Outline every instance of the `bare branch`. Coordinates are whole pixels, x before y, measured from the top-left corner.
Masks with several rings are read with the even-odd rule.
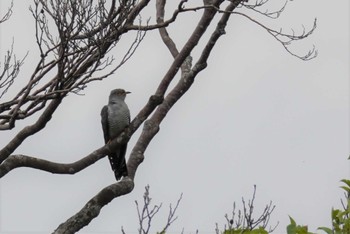
[[[304,27],[304,31],[300,34],[295,36],[294,32],[291,34],[283,33],[282,30],[277,31],[266,26],[260,22],[245,14],[238,12],[231,12],[234,14],[240,15],[245,17],[247,18],[258,25],[263,28],[272,36],[279,42],[280,42],[287,52],[293,56],[305,61],[310,60],[316,57],[317,57],[318,53],[316,49],[315,50],[315,46],[310,50],[303,56],[301,56],[291,51],[288,46],[292,43],[292,42],[301,40],[306,38],[312,34],[316,28],[317,26],[317,19],[314,20],[314,23],[311,29],[306,32]]]
[[[167,47],[174,58],[179,54],[178,50],[176,47],[176,45],[169,35],[166,29],[166,27],[160,27],[159,30],[160,35],[164,43]],[[167,0],[157,0],[156,5],[156,12],[157,22],[159,24],[164,24],[165,5],[166,1]],[[181,1],[178,7],[178,9],[181,9],[182,8],[182,4],[186,1]]]
[[[265,25],[244,13],[238,12],[231,10],[227,9],[223,10],[213,5],[209,4],[207,5],[184,9],[181,11],[194,11],[211,8],[215,10],[220,13],[235,14],[243,16],[247,18],[258,25],[263,28],[279,42],[280,42],[286,51],[293,56],[305,61],[310,60],[317,57],[318,53],[314,45],[305,55],[302,56],[295,53],[290,50],[288,46],[293,42],[301,40],[306,38],[313,33],[317,26],[317,19],[314,20],[313,26],[310,30],[306,31],[303,25],[303,32],[296,36],[292,28],[292,34],[284,33],[280,30],[278,31],[271,28]],[[237,6],[232,9],[235,9],[239,7],[244,7],[260,14],[269,18],[273,19],[277,19],[283,11],[284,11],[288,1],[285,1],[283,6],[279,9],[271,12],[267,11],[261,11],[257,9],[265,4],[270,0],[257,0],[254,4],[243,3],[248,1],[236,1]],[[234,0],[230,2],[235,2]]]
[[[5,160],[0,166],[0,178],[2,177],[12,170],[16,168],[23,167],[27,167],[36,169],[52,173],[59,174],[74,174],[79,172],[97,161],[102,158],[111,151],[107,145],[98,149],[86,156],[79,160],[75,162],[66,164],[53,162],[38,158],[28,156],[24,155],[12,155]]]
[[[121,230],[122,234],[126,234],[126,233],[123,227],[121,227]]]
[[[284,4],[278,9],[274,11],[270,11],[267,9],[264,11],[263,12],[260,8],[264,6],[269,0],[255,0],[257,1],[253,4],[251,4],[244,2],[242,2],[242,6],[257,13],[270,18],[275,19],[279,18],[279,17],[284,10],[287,5],[288,1],[289,0],[285,0]]]
[[[272,205],[271,200],[265,207],[261,214],[258,218],[254,218],[254,210],[255,206],[254,205],[256,193],[256,185],[254,185],[254,189],[253,193],[252,198],[248,200],[248,205],[242,197],[243,211],[238,210],[238,215],[236,218],[236,206],[234,202],[231,216],[229,218],[228,214],[225,214],[225,218],[227,223],[224,229],[226,231],[232,231],[239,230],[243,232],[247,231],[251,231],[259,227],[265,229],[269,223],[271,215],[275,209],[275,205]],[[274,231],[273,230],[278,226],[278,222],[274,227],[269,227],[269,233]]]
[[[160,210],[163,204],[151,206],[151,199],[149,191],[150,187],[148,184],[145,188],[145,192],[143,196],[143,203],[142,210],[140,207],[138,202],[136,200],[135,202],[137,210],[139,222],[139,234],[147,234],[151,231],[150,230],[152,224],[152,221],[155,216]],[[176,204],[174,209],[173,210],[171,203],[169,206],[169,212],[167,221],[164,227],[160,233],[166,233],[166,231],[170,226],[177,218],[175,215],[177,209],[179,205],[182,198],[182,193]]]
[[[5,15],[1,17],[0,15],[0,24],[8,20],[9,20],[9,19],[11,16],[13,12],[12,10],[13,8],[13,1],[12,1],[10,6],[6,12]]]
[[[169,206],[169,212],[166,224],[165,226],[160,233],[166,233],[166,232],[172,223],[176,220],[177,220],[178,217],[176,216],[175,215],[178,207],[182,199],[182,194],[183,196],[182,192],[179,199],[178,199],[176,204],[174,208],[173,209],[171,203]]]
[[[21,59],[19,61],[13,53],[13,47],[14,43],[12,43],[11,48],[12,49],[8,50],[4,58],[3,67],[1,71],[0,72],[0,98],[2,98],[6,92],[7,92],[14,82],[19,73],[20,69],[23,64],[26,57],[28,53]],[[1,62],[0,64],[0,69],[1,67]]]
[[[136,200],[135,202],[137,209],[138,216],[139,222],[139,234],[148,234],[151,227],[152,220],[157,213],[158,213],[161,208],[162,204],[158,205],[154,205],[153,208],[149,207],[151,206],[151,200],[152,200],[149,194],[149,186],[148,184],[145,188],[145,192],[143,196],[143,206],[141,211],[138,203]],[[146,224],[146,226],[144,226],[144,221]]]

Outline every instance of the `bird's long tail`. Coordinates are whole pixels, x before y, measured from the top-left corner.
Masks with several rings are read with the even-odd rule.
[[[127,146],[127,144],[123,145],[122,144],[115,154],[112,154],[108,155],[113,172],[114,170],[115,177],[117,181],[121,179],[121,177],[129,176],[128,175],[128,174],[125,157]]]

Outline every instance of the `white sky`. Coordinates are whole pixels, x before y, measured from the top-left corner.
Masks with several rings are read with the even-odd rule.
[[[221,228],[225,222],[224,213],[230,213],[234,200],[241,206],[241,197],[250,198],[255,183],[257,187],[256,209],[258,213],[271,199],[276,206],[270,224],[281,223],[275,233],[284,233],[290,214],[299,224],[308,224],[312,232],[319,226],[330,226],[330,212],[332,207],[339,207],[342,196],[339,180],[349,177],[349,39],[349,2],[341,0],[336,3],[315,0],[303,1],[290,1],[278,24],[288,30],[293,27],[296,31],[311,27],[315,16],[318,20],[318,28],[311,37],[297,44],[297,49],[308,49],[315,43],[320,55],[312,61],[304,62],[286,53],[281,45],[257,25],[239,16],[233,16],[227,28],[227,34],[220,38],[209,61],[209,67],[199,75],[191,89],[175,106],[162,124],[160,131],[146,151],[145,160],[137,172],[134,191],[129,195],[116,199],[102,210],[100,216],[79,233],[120,233],[121,225],[129,233],[135,233],[138,227],[135,200],[141,201],[145,185],[150,184],[154,204],[163,203],[162,212],[155,219],[153,232],[158,231],[165,222],[169,202],[174,204],[182,192],[183,198],[178,211],[178,219],[171,227],[168,233],[180,233],[183,227],[186,233],[194,233],[197,228],[202,233],[213,233],[217,222]],[[121,87],[133,92],[127,99],[132,116],[136,114],[154,91],[171,62],[171,55],[161,43],[157,32],[150,32],[132,59],[111,78],[91,85],[85,92],[85,96],[72,95],[65,100],[46,128],[23,143],[15,153],[21,153],[59,162],[74,162],[104,144],[100,121],[100,110],[106,103],[110,89]],[[77,175],[53,175],[31,169],[17,169],[2,178],[0,185],[0,233],[51,232],[62,222],[78,211],[93,196],[102,188],[115,181],[107,159],[103,159]],[[0,26],[0,46],[1,59],[14,38],[16,55],[20,57],[30,51],[19,78],[26,81],[37,61],[33,24],[33,20],[26,4],[15,1],[14,13],[10,21]],[[180,46],[185,41],[200,13],[191,13],[186,17],[180,18],[178,26],[171,27],[170,31]],[[27,123],[23,121],[13,132],[1,132],[0,147],[5,143]],[[10,1],[1,0],[0,7],[2,13]],[[130,151],[139,134],[135,134],[128,146]],[[119,47],[125,49],[131,40],[125,40]]]

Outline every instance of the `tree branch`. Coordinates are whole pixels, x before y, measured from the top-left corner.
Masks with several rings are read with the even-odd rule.
[[[134,186],[134,182],[128,177],[124,177],[122,180],[117,183],[109,185],[103,189],[89,201],[86,204],[82,209],[73,216],[63,223],[59,225],[57,229],[52,234],[69,234],[74,233],[78,231],[89,224],[91,220],[98,216],[102,208],[114,199],[114,198],[122,196],[129,193],[133,190]]]
[[[254,4],[250,4],[245,2],[242,2],[242,6],[257,13],[270,18],[272,19],[276,19],[279,18],[279,17],[284,10],[287,5],[288,1],[289,0],[285,0],[284,4],[278,9],[273,11],[268,11],[267,9],[264,11],[260,10],[259,8],[264,6],[270,0],[257,0]]]
[[[60,104],[62,99],[65,96],[61,95],[57,95],[57,98],[51,101],[51,102],[45,110],[34,124],[26,127],[21,130],[1,151],[0,149],[0,163],[2,163],[9,155],[13,153],[16,148],[28,137],[36,133],[44,128],[51,118],[53,114]]]
[[[299,35],[295,35],[293,30],[293,34],[291,34],[283,33],[282,30],[277,31],[266,26],[258,21],[247,15],[239,12],[231,12],[234,14],[240,15],[245,17],[258,25],[263,28],[281,44],[287,52],[293,56],[305,61],[310,60],[316,57],[317,57],[318,53],[314,45],[311,50],[310,50],[303,56],[301,56],[291,51],[288,47],[292,42],[304,39],[311,35],[313,33],[317,26],[317,19],[315,18],[312,28],[308,31],[305,31],[305,28],[303,28],[303,32]]]
[[[159,32],[164,44],[167,46],[170,52],[174,58],[179,54],[178,50],[176,47],[176,45],[170,37],[167,31],[166,27],[161,27],[160,29],[159,27]],[[157,0],[156,5],[156,13],[157,23],[160,24],[164,24],[165,6],[166,0]],[[186,1],[181,1],[180,4],[182,4]],[[181,8],[181,5],[179,5],[178,9]]]
[[[0,166],[0,178],[2,177],[12,170],[16,168],[23,167],[27,167],[44,171],[57,174],[74,174],[79,172],[97,161],[102,158],[111,151],[107,145],[96,150],[88,155],[77,161],[72,163],[57,163],[42,159],[34,157],[23,155],[22,154],[9,156]]]
[[[0,24],[8,20],[11,16],[13,12],[13,1],[12,1],[10,6],[6,12],[5,15],[0,18]]]

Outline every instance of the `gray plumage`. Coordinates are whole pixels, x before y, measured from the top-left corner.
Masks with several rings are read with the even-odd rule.
[[[101,121],[104,135],[105,143],[106,144],[110,141],[119,136],[122,131],[129,125],[130,121],[130,112],[124,100],[127,94],[130,93],[122,89],[113,89],[110,94],[108,105],[104,106],[101,111]],[[123,176],[128,176],[125,157],[127,146],[127,144],[123,144],[113,153],[108,155],[108,156],[112,169],[114,172],[116,180],[118,180]]]

